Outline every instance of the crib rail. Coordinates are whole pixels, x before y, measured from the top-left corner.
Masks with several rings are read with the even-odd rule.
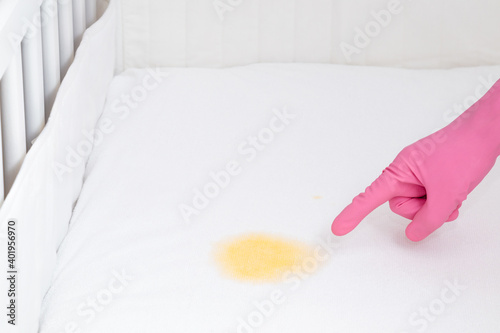
[[[96,21],[96,0],[5,0],[0,2],[0,128],[0,205],[12,186],[27,152],[44,127],[49,117],[60,84],[73,60],[75,51],[80,43],[85,30]]]

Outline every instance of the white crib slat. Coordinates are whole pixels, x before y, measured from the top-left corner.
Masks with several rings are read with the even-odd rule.
[[[22,63],[21,50],[19,47],[11,63],[5,73],[1,83],[2,121],[2,139],[3,145],[5,194],[8,193],[21,166],[23,160],[26,154],[25,113],[24,108]]]
[[[42,26],[43,72],[43,77],[45,108],[45,120],[47,121],[60,85],[60,65],[59,42],[58,19],[58,9],[57,0],[45,0],[41,7],[41,12],[54,13],[51,15],[42,16],[44,19]]]
[[[23,80],[24,90],[25,118],[26,142],[26,150],[30,148],[34,139],[40,134],[45,124],[44,100],[43,79],[42,43],[41,32],[38,28],[35,33],[31,38],[25,37],[22,43]]]
[[[86,26],[88,27],[93,24],[96,20],[97,14],[97,10],[96,6],[97,0],[86,0],[86,10],[85,8],[86,16]]]
[[[85,12],[86,6],[86,0],[73,0],[73,22],[74,44],[74,49],[77,49],[81,41],[86,28],[86,16]]]
[[[64,1],[58,1],[59,32],[60,54],[60,65],[61,79],[63,79],[66,73],[74,58],[74,53],[73,16],[72,1],[68,0]]]

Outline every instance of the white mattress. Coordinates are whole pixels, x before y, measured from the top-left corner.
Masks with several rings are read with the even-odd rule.
[[[129,70],[113,79],[103,117],[114,128],[96,144],[88,162],[84,186],[74,211],[68,235],[58,251],[58,262],[51,287],[44,300],[40,332],[386,332],[495,332],[500,326],[500,283],[500,224],[500,169],[497,165],[464,204],[458,221],[446,224],[425,241],[414,243],[406,239],[403,231],[408,221],[390,212],[387,204],[374,211],[353,233],[339,238],[329,233],[332,219],[387,166],[403,147],[449,123],[455,115],[453,105],[470,101],[476,89],[500,77],[500,67],[424,71],[304,64],[261,64],[227,69],[173,69],[161,71],[169,74],[125,115],[121,96],[135,92],[138,98],[147,70]],[[226,276],[213,259],[215,245],[234,236],[260,233],[304,243],[315,249],[321,243],[334,244],[327,260],[302,280],[275,282],[247,282]],[[179,204],[192,205],[195,190],[210,182],[210,173],[222,170],[232,159],[238,162],[242,171],[187,223],[180,213]],[[275,114],[285,110],[296,117],[250,160],[246,140],[268,127]],[[256,303],[266,303],[279,289],[285,299],[268,311],[258,310]],[[123,274],[127,276],[121,283],[115,276]],[[155,82],[147,77],[148,87]],[[92,299],[98,300],[92,311]]]

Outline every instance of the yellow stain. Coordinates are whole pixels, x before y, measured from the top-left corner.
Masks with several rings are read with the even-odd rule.
[[[313,196],[313,199],[322,199],[322,196]]]
[[[218,244],[215,253],[216,260],[221,268],[226,274],[235,279],[259,282],[276,282],[282,280],[285,272],[291,271],[294,266],[301,265],[302,261],[310,254],[310,249],[304,244],[275,237],[262,234],[252,234],[241,236]]]

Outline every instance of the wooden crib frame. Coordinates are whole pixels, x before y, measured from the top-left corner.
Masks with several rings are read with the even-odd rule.
[[[9,192],[19,171],[27,152],[44,127],[49,117],[59,86],[74,58],[75,51],[78,47],[86,29],[97,20],[97,0],[26,0],[20,1],[8,0],[0,3],[0,23],[5,23],[0,28],[0,108],[1,112],[0,179],[0,205]]]

